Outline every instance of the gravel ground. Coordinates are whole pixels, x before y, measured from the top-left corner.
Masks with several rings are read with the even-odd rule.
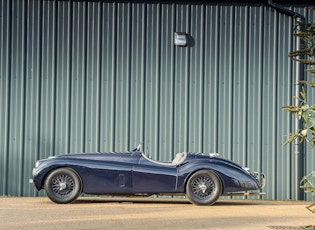
[[[106,229],[132,229],[136,230],[143,229],[153,230],[170,229],[269,229],[315,229],[315,214],[306,209],[310,202],[290,201],[239,200],[230,200],[226,199],[220,200],[212,206],[198,206],[191,204],[185,199],[153,198],[131,198],[81,197],[75,203],[63,205],[53,203],[46,197],[28,198],[4,197],[0,199],[0,229]]]

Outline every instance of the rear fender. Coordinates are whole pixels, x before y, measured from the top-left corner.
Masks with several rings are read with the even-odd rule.
[[[225,164],[220,163],[216,164],[203,163],[199,162],[194,162],[194,164],[188,164],[184,167],[180,168],[178,172],[178,177],[177,190],[184,193],[186,184],[190,176],[197,171],[205,169],[215,172],[221,181],[222,185],[222,192],[225,193],[241,191],[258,190],[260,189],[260,185],[258,181],[249,173],[243,169],[239,167],[233,165]]]

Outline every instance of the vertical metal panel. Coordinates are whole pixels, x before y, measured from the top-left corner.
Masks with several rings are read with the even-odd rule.
[[[173,157],[174,151],[173,147],[174,139],[174,127],[175,119],[174,112],[175,114],[174,107],[175,103],[174,96],[175,83],[174,72],[174,55],[175,49],[172,40],[175,29],[174,27],[175,23],[175,4],[161,4],[160,15],[160,23],[161,27],[160,36],[160,43],[161,47],[159,51],[160,51],[160,76],[159,74],[160,82],[160,104],[159,111],[157,111],[159,115],[159,156],[161,160],[169,160]]]
[[[27,9],[24,1],[12,1],[12,12],[11,19],[12,21],[10,35],[12,40],[11,45],[11,55],[9,55],[5,58],[10,58],[10,93],[9,95],[10,99],[10,106],[8,111],[10,116],[9,125],[9,134],[8,138],[9,152],[9,157],[7,162],[8,168],[8,172],[7,177],[13,182],[7,182],[7,190],[14,194],[22,195],[22,185],[24,182],[22,179],[24,165],[23,162],[24,155],[25,115],[25,97],[26,73],[25,75],[26,67],[26,42],[27,40],[26,35],[27,31],[25,18],[27,17]],[[12,68],[13,66],[19,68]]]
[[[290,185],[294,177],[291,174],[291,169],[290,167],[293,155],[290,154],[290,146],[283,146],[280,144],[285,142],[289,131],[291,117],[283,116],[284,111],[280,109],[284,105],[288,105],[292,97],[289,89],[294,87],[293,80],[293,74],[291,73],[293,62],[289,61],[289,63],[284,58],[287,54],[288,50],[293,50],[293,37],[277,36],[278,52],[276,53],[277,65],[275,68],[275,76],[277,76],[275,83],[277,87],[275,94],[277,100],[275,110],[276,116],[274,117],[275,121],[275,127],[278,132],[277,136],[275,137],[276,141],[274,151],[276,152],[275,165],[275,179],[276,183],[275,185],[276,193],[274,199],[281,199],[284,197],[292,197],[294,190],[287,189]],[[292,26],[293,20],[291,19],[287,20],[286,16],[280,14],[278,21],[278,34],[293,34],[293,30]]]
[[[158,152],[159,152],[158,145],[159,140],[158,135],[159,131],[158,126],[159,113],[158,113],[160,104],[159,103],[160,91],[159,93],[160,83],[159,79],[160,51],[160,31],[159,27],[160,21],[160,4],[146,4],[146,31],[145,44],[146,42],[145,54],[146,62],[145,73],[144,98],[145,96],[144,110],[145,114],[150,114],[150,116],[145,115],[144,120],[142,124],[145,128],[144,133],[144,148],[149,148],[155,158],[159,157]]]
[[[57,20],[55,29],[56,31],[55,37],[53,41],[51,41],[55,43],[55,67],[56,71],[55,76],[55,102],[55,109],[54,140],[55,154],[58,154],[69,151],[68,145],[69,141],[70,115],[70,92],[71,70],[70,66],[71,56],[71,52],[70,41],[72,41],[71,24],[71,16],[70,11],[71,5],[70,1],[57,1],[56,12],[56,18]]]
[[[219,125],[218,120],[220,115],[218,114],[219,100],[220,98],[218,94],[219,84],[219,72],[218,68],[219,62],[219,55],[221,51],[219,44],[220,39],[219,35],[220,27],[220,6],[215,4],[211,5],[206,5],[205,14],[205,39],[204,72],[205,76],[203,86],[204,84],[204,103],[203,105],[204,109],[203,136],[204,143],[203,147],[203,151],[217,152],[219,151],[218,147],[219,139],[217,134],[219,129]]]
[[[57,3],[52,1],[43,1],[42,6],[42,21],[40,35],[41,33],[41,43],[40,52],[41,58],[39,61],[41,71],[40,76],[40,105],[39,112],[40,116],[39,127],[39,133],[38,142],[39,150],[37,153],[37,158],[44,157],[48,157],[49,155],[56,154],[55,149],[55,111],[56,101],[55,99],[56,87],[56,21]]]
[[[129,86],[130,82],[130,28],[129,23],[131,10],[130,3],[117,3],[116,6],[117,19],[116,24],[114,29],[116,33],[116,50],[113,52],[116,52],[115,69],[115,82],[116,80],[115,89],[115,139],[114,141],[115,145],[115,149],[123,150],[127,148],[128,144],[128,139],[130,135],[129,131],[129,119],[130,97],[129,98],[130,90]]]
[[[232,142],[234,147],[232,150],[232,159],[244,165],[248,164],[247,163],[247,150],[246,146],[247,140],[247,125],[248,115],[247,111],[248,103],[248,82],[249,76],[247,72],[249,67],[243,63],[248,63],[249,59],[248,54],[248,35],[249,22],[248,7],[243,5],[235,5],[235,20],[234,28],[233,32],[234,42],[232,38],[234,48],[233,63],[234,70],[233,79],[233,97],[232,101],[234,113],[233,114],[234,119],[233,119]],[[235,153],[239,153],[236,156]]]
[[[116,36],[115,27],[114,27],[117,23],[116,9],[117,7],[115,3],[103,3],[101,7],[103,13],[102,24],[101,47],[101,64],[102,68],[101,91],[101,108],[100,112],[101,116],[101,121],[100,126],[102,127],[100,135],[101,142],[100,147],[101,150],[106,150],[113,151],[115,148],[115,125],[117,120],[115,118],[115,91],[116,93],[115,86],[116,88],[115,75],[116,55],[115,51],[116,47]]]
[[[194,149],[194,151],[203,152],[203,125],[204,115],[203,108],[204,100],[203,96],[204,92],[203,90],[204,76],[205,76],[203,67],[204,55],[204,19],[205,5],[192,5],[190,8],[190,12],[189,33],[191,37],[192,41],[191,42],[194,48],[190,50],[190,54],[188,62],[189,74],[188,84],[187,88],[188,102],[188,108],[187,112],[188,118],[191,122],[188,122],[187,127],[187,141],[188,143],[187,150]]]
[[[268,182],[266,189],[268,199],[290,199],[294,197],[294,188],[292,182],[294,160],[291,146],[282,147],[293,121],[292,117],[281,110],[281,106],[291,104],[294,84],[294,66],[287,56],[288,52],[294,49],[293,28],[294,20],[260,4],[250,3],[192,2],[182,3],[71,1],[0,0],[0,119],[1,123],[0,144],[0,193],[23,196],[35,194],[32,187],[27,184],[35,160],[52,155],[71,152],[124,151],[141,143],[145,152],[160,160],[171,160],[176,152],[184,151],[207,152],[218,152],[224,157],[267,174]],[[189,45],[185,47],[174,47],[173,40],[175,31],[189,34]],[[313,170],[314,156],[307,147],[305,174]],[[314,15],[303,6],[294,9],[314,20]]]
[[[87,5],[87,27],[85,32],[87,33],[86,46],[87,51],[86,56],[89,57],[86,61],[86,68],[87,66],[86,75],[85,90],[86,94],[85,101],[86,108],[85,123],[85,147],[84,151],[90,152],[91,151],[95,151],[95,149],[99,149],[99,144],[100,122],[100,104],[102,99],[100,96],[100,79],[101,77],[100,72],[101,68],[100,63],[100,43],[101,29],[100,31],[101,13],[100,9],[101,3],[99,2],[88,2]]]
[[[276,91],[277,87],[276,80],[277,82],[276,70],[277,60],[275,51],[278,46],[278,19],[279,15],[277,12],[265,9],[265,21],[264,25],[263,46],[265,51],[263,56],[262,95],[262,109],[264,115],[262,118],[263,127],[262,132],[262,152],[266,153],[262,160],[262,170],[268,172],[275,172],[276,156],[277,153],[275,147],[276,149],[277,132],[269,132],[275,128],[276,122],[275,118],[277,109],[276,106]],[[276,183],[276,176],[269,176],[269,187],[265,190],[270,194],[271,191],[275,191]],[[272,193],[272,198],[274,199],[276,194]],[[277,144],[281,144],[280,142]]]
[[[25,77],[24,87],[25,91],[24,96],[24,117],[23,123],[24,129],[23,145],[24,145],[21,158],[23,162],[21,163],[22,167],[21,182],[20,181],[21,189],[20,196],[25,193],[29,194],[32,190],[27,182],[29,172],[29,168],[25,166],[32,164],[32,162],[36,161],[38,152],[39,122],[40,116],[39,112],[40,98],[39,94],[40,90],[40,59],[41,51],[40,53],[41,39],[40,32],[41,10],[41,2],[30,2],[27,13],[29,14],[28,19],[26,22],[26,30],[32,31],[32,33],[26,33],[24,38],[26,46],[25,59],[25,73],[23,74]]]
[[[248,38],[248,64],[243,63],[247,68],[248,73],[247,92],[247,108],[246,112],[247,116],[247,122],[245,122],[247,137],[247,152],[252,154],[246,154],[247,158],[247,165],[260,171],[262,170],[262,158],[264,157],[262,153],[262,132],[263,127],[262,118],[264,116],[262,108],[262,102],[263,98],[262,91],[262,78],[264,69],[262,64],[263,60],[263,56],[265,48],[263,47],[264,23],[264,7],[260,6],[254,6],[249,8],[248,13],[249,17]],[[268,170],[264,172],[269,176]]]
[[[0,45],[1,49],[0,56],[0,126],[1,130],[0,135],[0,189],[1,194],[8,194],[8,174],[9,144],[9,125],[10,119],[9,115],[10,105],[10,74],[11,76],[10,67],[10,59],[8,58],[11,51],[11,42],[10,33],[11,27],[9,18],[13,17],[12,16],[11,6],[12,2],[5,1],[1,1],[0,20]]]
[[[87,17],[86,5],[79,2],[73,2],[72,23],[72,29],[71,33],[73,34],[71,56],[72,56],[71,65],[71,83],[70,120],[70,127],[71,131],[70,140],[70,152],[83,152],[86,147],[86,137],[85,139],[86,131],[86,112],[86,107],[92,104],[88,101],[86,83],[87,81],[91,82],[91,79],[86,79],[87,67],[87,35],[90,34],[87,30]],[[95,67],[94,71],[99,71]],[[91,75],[91,78],[96,77]]]
[[[175,80],[174,95],[174,134],[173,142],[174,148],[174,152],[178,151],[180,152],[188,150],[188,114],[188,102],[190,95],[188,90],[189,72],[189,57],[190,49],[182,49],[182,47],[175,47],[175,52],[174,56],[175,60],[174,67],[174,76]],[[189,28],[189,22],[188,20],[190,16],[189,5],[183,4],[184,5],[178,4],[175,9],[175,31],[184,32],[190,33]]]

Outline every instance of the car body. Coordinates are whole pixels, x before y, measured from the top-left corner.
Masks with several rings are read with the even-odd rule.
[[[228,160],[222,159],[216,154],[188,153],[178,153],[172,162],[163,162],[152,160],[140,151],[140,147],[129,152],[121,153],[108,153],[70,154],[50,157],[36,162],[36,166],[33,170],[33,178],[29,180],[37,190],[45,189],[46,193],[51,200],[57,203],[69,203],[76,200],[80,193],[98,195],[124,195],[149,196],[154,194],[161,195],[186,195],[192,203],[199,205],[211,205],[222,195],[262,195],[261,190],[265,183],[265,178],[264,174],[252,173],[246,168],[244,168]]]

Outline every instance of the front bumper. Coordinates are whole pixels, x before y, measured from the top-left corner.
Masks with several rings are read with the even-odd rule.
[[[36,189],[38,192],[41,188],[41,184],[40,186],[39,181],[40,181],[37,176],[38,175],[38,171],[36,167],[34,169],[33,167],[32,175],[33,177],[29,179],[29,183],[33,185]]]
[[[38,191],[40,190],[36,187],[35,181],[33,179],[29,179],[29,183]]]

